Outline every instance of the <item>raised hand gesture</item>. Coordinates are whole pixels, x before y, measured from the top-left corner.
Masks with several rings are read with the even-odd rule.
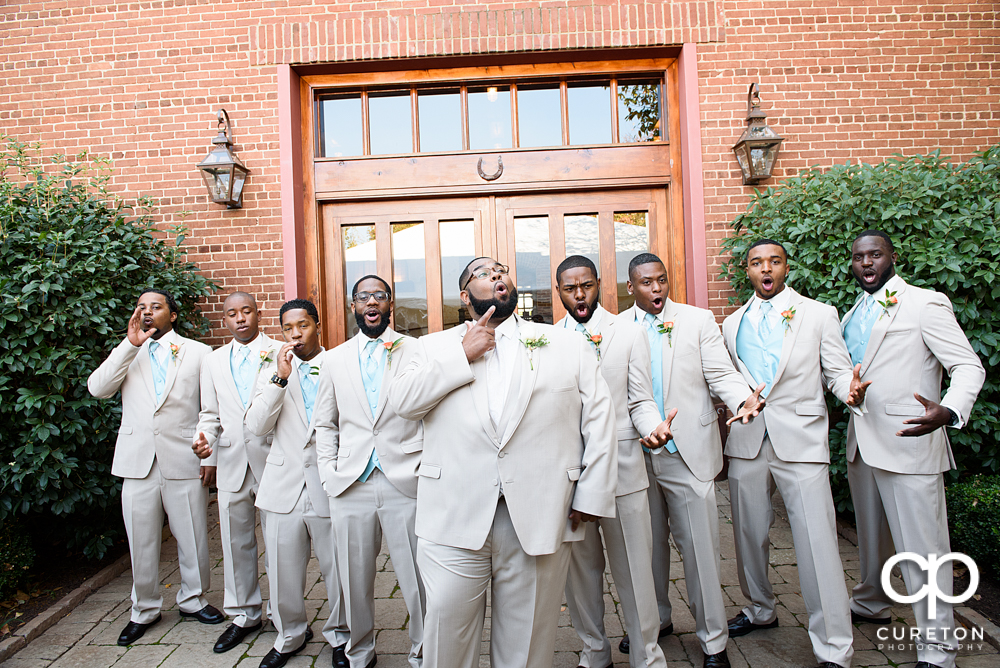
[[[903,424],[914,424],[918,426],[896,432],[897,436],[911,437],[924,435],[950,423],[952,418],[950,411],[938,403],[923,397],[919,393],[914,393],[914,397],[925,407],[925,414],[920,417],[905,420]]]
[[[864,400],[867,387],[873,382],[867,381],[862,382],[860,378],[860,370],[861,364],[859,363],[854,367],[849,392],[849,396],[846,403],[850,406],[856,407],[861,405]]]
[[[640,439],[640,444],[650,450],[654,450],[664,446],[669,441],[673,438],[670,426],[678,411],[678,408],[673,408],[666,414],[666,419],[655,428],[653,432],[646,437]]]
[[[142,331],[142,318],[140,308],[136,307],[128,323],[127,332],[127,337],[130,343],[136,347],[140,347],[158,331],[154,326],[147,331]]]
[[[754,390],[734,417],[730,418],[727,422],[727,426],[738,420],[742,420],[742,424],[746,424],[752,419],[757,416],[764,407],[766,399],[760,398],[760,394],[766,386],[763,382]]]
[[[277,363],[276,372],[279,378],[287,380],[291,373],[292,369],[292,358],[294,355],[294,350],[297,344],[289,342],[283,345],[278,351],[276,363]]]
[[[487,325],[495,310],[495,306],[490,306],[484,315],[476,322],[470,326],[463,339],[462,344],[468,361],[471,362],[481,357],[495,347],[495,330]]]
[[[203,432],[199,431],[192,444],[192,449],[197,456],[201,459],[204,459],[208,457],[212,454],[212,449],[209,447],[207,439]]]

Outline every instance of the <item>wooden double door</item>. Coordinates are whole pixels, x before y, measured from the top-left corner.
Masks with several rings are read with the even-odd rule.
[[[459,298],[458,276],[469,261],[478,256],[491,256],[509,267],[518,292],[518,314],[539,322],[554,323],[566,314],[554,288],[556,267],[566,256],[577,254],[589,257],[600,270],[602,305],[617,313],[633,304],[626,288],[628,262],[639,253],[654,252],[666,262],[673,295],[685,295],[683,232],[671,217],[670,186],[660,187],[559,193],[473,196],[330,203],[320,204],[319,296],[327,322],[324,343],[331,348],[358,332],[351,308],[351,291],[358,278],[374,273],[393,284],[393,328],[412,337],[449,328],[470,318]]]

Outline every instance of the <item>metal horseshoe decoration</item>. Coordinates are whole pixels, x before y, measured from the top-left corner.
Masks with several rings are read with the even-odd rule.
[[[499,178],[503,172],[503,167],[502,156],[498,155],[497,158],[497,170],[492,174],[485,173],[483,169],[483,157],[480,157],[477,166],[478,173],[481,178],[487,181],[493,181]]]

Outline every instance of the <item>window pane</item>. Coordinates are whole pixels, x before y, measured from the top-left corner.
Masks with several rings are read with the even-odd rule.
[[[417,222],[392,224],[392,250],[394,286],[393,290],[394,306],[393,323],[397,332],[416,337],[428,333],[427,297],[424,249],[424,224]]]
[[[614,219],[616,257],[617,291],[618,302],[616,311],[620,313],[634,305],[634,297],[628,294],[627,286],[629,262],[637,255],[649,251],[648,212],[644,211],[637,212],[615,212]]]
[[[569,136],[571,145],[611,143],[611,99],[609,82],[589,82],[577,84],[569,84],[568,89]]]
[[[503,87],[491,86],[489,87],[468,88],[468,95],[470,148],[474,150],[501,148],[511,148],[512,142],[510,92],[509,86]]]
[[[372,155],[387,154],[413,153],[410,93],[408,91],[370,92],[368,97],[370,146]]]
[[[519,147],[558,146],[562,144],[561,111],[559,84],[527,85],[517,85],[517,96],[519,140]]]
[[[462,271],[475,257],[475,235],[474,220],[439,221],[439,229],[441,260],[443,315],[443,329],[448,329],[472,318],[459,297],[459,277]]]
[[[421,152],[461,151],[463,144],[464,126],[461,111],[461,98],[459,89],[427,89],[418,91],[418,112],[420,147]]]
[[[362,109],[360,93],[348,95],[330,95],[319,98],[321,130],[320,128],[320,147],[321,157],[342,157],[359,156],[363,154],[362,128]]]
[[[353,337],[359,330],[353,311],[351,290],[356,282],[363,276],[376,273],[376,252],[375,225],[360,225],[342,228],[342,235],[344,250],[344,271],[347,311],[345,316],[346,334],[347,338]]]
[[[564,228],[566,256],[575,255],[582,255],[591,260],[596,266],[600,268],[599,252],[598,214],[594,214],[565,214],[564,219]]]
[[[549,235],[548,219],[545,215],[537,217],[515,217],[515,246],[518,301],[518,314],[528,320],[553,324]]]
[[[657,80],[634,81],[618,81],[618,106],[619,142],[626,143],[655,141],[661,139],[661,86]]]

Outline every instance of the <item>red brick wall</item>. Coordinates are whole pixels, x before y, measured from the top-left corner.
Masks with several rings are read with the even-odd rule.
[[[938,147],[959,159],[1000,140],[1000,87],[997,56],[1000,25],[995,4],[938,5],[898,2],[842,2],[832,9],[826,1],[688,2],[577,0],[493,3],[422,0],[319,3],[300,0],[267,2],[183,0],[124,3],[69,0],[19,3],[0,8],[0,130],[23,141],[42,141],[47,151],[73,154],[83,149],[113,157],[118,171],[112,188],[124,198],[148,195],[159,200],[158,222],[165,226],[182,223],[190,227],[189,258],[222,287],[220,295],[209,300],[209,316],[217,321],[221,295],[239,287],[260,295],[273,333],[276,310],[283,298],[276,64],[376,58],[583,48],[605,48],[698,42],[710,271],[717,272],[716,247],[729,219],[744,209],[748,198],[729,148],[741,130],[748,82],[759,79],[768,120],[787,138],[778,168],[781,175],[811,164],[827,165],[849,159],[879,160],[895,152],[922,152]],[[233,120],[239,155],[252,170],[242,211],[227,211],[207,203],[194,165],[207,153],[218,107],[225,106]],[[725,285],[711,281],[712,306],[721,314],[725,301]]]

